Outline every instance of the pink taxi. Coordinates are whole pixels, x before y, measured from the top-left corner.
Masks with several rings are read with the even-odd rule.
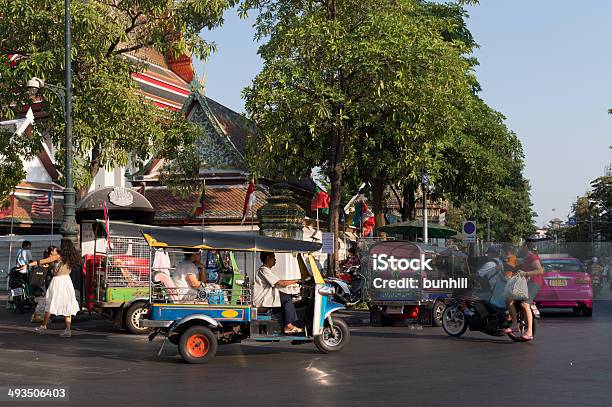
[[[593,305],[593,295],[590,276],[586,272],[581,262],[575,258],[547,258],[540,260],[544,270],[543,278],[544,284],[535,299],[535,301],[539,309],[546,308],[572,308],[575,313],[582,313],[583,316],[591,316]]]

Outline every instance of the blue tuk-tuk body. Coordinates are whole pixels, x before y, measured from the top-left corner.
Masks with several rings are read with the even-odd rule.
[[[301,275],[305,282],[301,285],[299,297],[294,303],[299,320],[303,326],[303,332],[295,335],[288,335],[283,332],[282,313],[280,309],[257,309],[252,302],[252,286],[243,279],[240,286],[210,290],[200,290],[172,287],[169,277],[151,275],[150,303],[148,312],[142,320],[142,325],[154,329],[148,339],[152,340],[161,333],[171,342],[177,345],[184,360],[190,363],[202,363],[212,359],[219,344],[237,343],[247,339],[259,341],[291,341],[295,343],[314,342],[318,349],[325,353],[337,351],[343,348],[350,338],[348,327],[342,319],[332,317],[332,313],[345,307],[332,300],[334,291],[323,279],[311,253],[320,249],[319,244],[309,242],[258,236],[249,236],[226,233],[204,232],[174,228],[151,228],[141,231],[152,250],[179,251],[193,249],[227,251],[293,253],[298,263]]]

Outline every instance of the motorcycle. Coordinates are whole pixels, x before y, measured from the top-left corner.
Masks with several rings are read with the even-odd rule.
[[[24,313],[26,311],[31,309],[36,306],[36,297],[41,297],[44,293],[44,289],[38,284],[32,284],[30,280],[40,280],[41,274],[44,282],[45,271],[39,269],[30,271],[25,273],[20,272],[20,267],[13,267],[9,273],[9,288],[10,290],[9,305],[16,312]]]
[[[335,300],[349,308],[353,307],[362,301],[362,296],[366,280],[364,276],[359,272],[360,266],[353,266],[339,273],[338,277],[329,277],[325,279],[334,289],[335,293],[334,296]]]
[[[523,301],[514,301],[517,312],[517,319],[519,326],[519,332],[517,336],[503,331],[511,326],[511,321],[505,308],[499,308],[489,302],[478,299],[458,299],[456,300],[450,300],[442,316],[442,327],[447,335],[455,337],[459,337],[463,335],[468,328],[473,331],[478,331],[493,336],[500,336],[508,335],[513,341],[520,342],[524,342],[528,340],[521,338],[527,332],[527,319],[524,308],[522,307]],[[535,304],[530,304],[530,310],[533,319],[532,328],[532,333],[535,337],[536,329],[536,321],[540,318],[540,314]]]

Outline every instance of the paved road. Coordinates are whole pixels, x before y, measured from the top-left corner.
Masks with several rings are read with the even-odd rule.
[[[458,340],[445,336],[441,329],[427,328],[416,330],[403,326],[388,328],[353,326],[350,346],[339,354],[322,355],[310,344],[298,346],[253,343],[220,347],[217,357],[208,365],[186,365],[170,343],[158,357],[159,342],[149,343],[145,338],[119,333],[105,321],[81,321],[75,324],[76,334],[68,340],[57,337],[63,324],[54,323],[55,330],[43,337],[33,334],[25,316],[16,316],[3,308],[0,312],[0,385],[61,385],[71,387],[71,404],[91,407],[100,405],[193,406],[300,406],[304,405],[331,406],[598,406],[611,405],[612,383],[612,301],[597,301],[593,318],[574,317],[567,314],[552,314],[541,320],[536,340],[527,344],[516,344],[505,338],[492,338],[476,332]]]

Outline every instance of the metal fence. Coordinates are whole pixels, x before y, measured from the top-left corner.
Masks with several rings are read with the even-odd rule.
[[[105,253],[95,253],[99,255],[105,256],[103,261],[99,263],[96,269],[96,276],[99,285],[106,287],[128,287],[149,286],[149,258],[150,254],[149,247],[143,237],[110,237],[111,247],[105,250]]]

